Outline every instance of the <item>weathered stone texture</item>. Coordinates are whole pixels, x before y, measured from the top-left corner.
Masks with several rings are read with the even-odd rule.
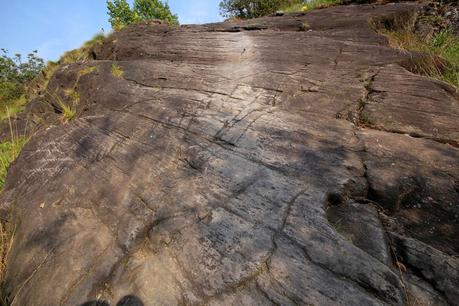
[[[105,300],[113,305],[130,294],[129,300],[146,305],[202,304],[215,305],[402,305],[409,302],[406,297],[422,295],[422,300],[458,304],[458,263],[459,241],[459,101],[453,90],[445,84],[414,74],[401,67],[411,56],[390,48],[385,40],[369,27],[370,18],[413,14],[419,6],[401,3],[389,5],[342,6],[299,14],[199,26],[170,27],[162,24],[142,24],[126,28],[92,51],[94,60],[61,67],[49,84],[49,90],[71,103],[64,90],[74,87],[80,97],[77,120],[40,130],[30,141],[9,172],[6,188],[0,199],[4,217],[8,210],[19,221],[7,269],[5,292],[13,305],[79,305],[92,300]],[[51,105],[36,100],[29,110],[49,122],[59,121]],[[115,63],[124,71],[120,78],[110,71]],[[407,272],[398,270],[396,263],[405,265]]]

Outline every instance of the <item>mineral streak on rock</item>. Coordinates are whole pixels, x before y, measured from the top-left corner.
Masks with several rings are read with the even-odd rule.
[[[14,305],[81,305],[89,301],[106,301],[112,305],[126,299],[137,305],[207,304],[212,305],[402,305],[410,303],[458,304],[459,248],[459,101],[453,89],[442,83],[410,72],[403,67],[412,55],[389,48],[387,41],[370,27],[370,19],[414,15],[419,5],[399,3],[390,5],[341,6],[309,12],[210,25],[171,27],[164,24],[142,24],[126,27],[91,52],[93,60],[60,67],[47,89],[64,98],[66,89],[73,88],[79,93],[78,119],[42,130],[31,139],[9,172],[6,187],[0,198],[2,217],[13,216],[18,225],[8,263],[4,293]],[[30,112],[54,123],[58,117],[51,105],[36,100],[29,105]],[[114,63],[123,73],[111,73]]]

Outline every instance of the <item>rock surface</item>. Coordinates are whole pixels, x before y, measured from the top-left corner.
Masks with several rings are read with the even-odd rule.
[[[210,25],[172,27],[162,24],[142,24],[128,27],[92,51],[93,61],[62,66],[48,85],[48,92],[70,104],[77,100],[78,119],[42,129],[32,138],[11,168],[0,200],[2,216],[17,220],[17,230],[9,258],[4,293],[12,305],[151,305],[206,304],[211,305],[402,305],[417,302],[458,305],[459,204],[459,101],[454,89],[442,83],[407,71],[403,66],[412,56],[390,48],[386,40],[371,29],[369,19],[414,15],[420,5],[413,3],[386,5],[343,6],[309,12]],[[60,122],[55,99],[33,101],[29,106],[29,115],[50,123]]]

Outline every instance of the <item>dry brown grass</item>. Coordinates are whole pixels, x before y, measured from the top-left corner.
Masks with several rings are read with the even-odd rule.
[[[13,239],[14,237],[15,230],[13,226],[7,221],[0,220],[0,281],[4,280],[3,279],[6,263],[7,258],[11,248]]]
[[[6,265],[7,261],[12,245],[15,233],[15,228],[12,223],[4,220],[0,219],[0,305],[8,305],[5,294],[2,289],[4,283],[6,270]]]

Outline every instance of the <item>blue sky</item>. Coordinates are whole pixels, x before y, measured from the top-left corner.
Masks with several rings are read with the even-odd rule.
[[[103,29],[106,33],[111,30],[106,12],[106,0],[0,0],[0,48],[8,49],[11,54],[18,53],[26,54],[35,49],[39,51],[39,55],[47,60],[56,60],[66,51],[79,47],[84,42]],[[218,5],[219,0],[169,0],[170,9],[179,16],[180,24],[213,22],[223,20],[219,15]]]

